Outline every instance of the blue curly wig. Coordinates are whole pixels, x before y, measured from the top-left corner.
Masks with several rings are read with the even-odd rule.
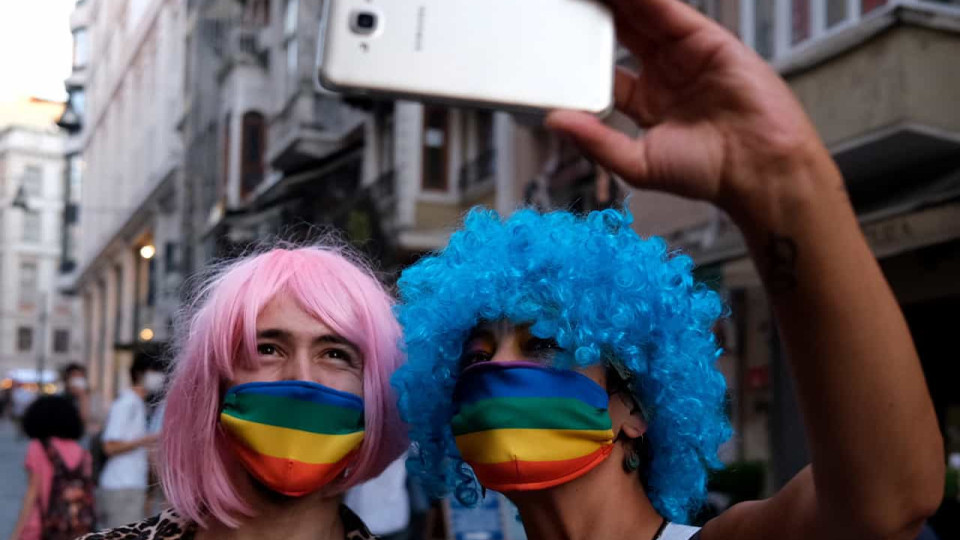
[[[632,229],[629,211],[606,210],[579,217],[567,212],[540,213],[522,209],[503,221],[494,211],[475,208],[466,216],[463,228],[453,234],[447,247],[405,270],[398,282],[400,298],[397,313],[405,333],[406,364],[393,376],[401,414],[409,425],[413,451],[407,466],[432,496],[439,497],[452,492],[463,504],[475,504],[481,491],[469,466],[461,458],[451,431],[452,397],[465,338],[479,322],[506,319],[518,324],[531,324],[531,334],[541,338],[554,338],[563,351],[555,360],[558,367],[573,368],[604,363],[627,376],[627,380],[647,419],[648,462],[646,468],[646,490],[656,510],[672,521],[683,523],[704,503],[708,470],[721,467],[716,450],[732,434],[725,412],[725,381],[715,364],[720,352],[711,329],[724,308],[717,294],[692,278],[693,259],[670,252],[662,238],[641,239]]]

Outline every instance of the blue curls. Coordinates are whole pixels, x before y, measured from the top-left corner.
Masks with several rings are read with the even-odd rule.
[[[684,523],[705,501],[708,469],[721,467],[716,450],[732,434],[725,412],[725,380],[715,365],[719,351],[711,329],[724,308],[717,294],[692,278],[693,262],[688,256],[671,253],[661,238],[642,239],[629,227],[633,217],[626,211],[606,210],[579,217],[567,212],[540,213],[522,209],[503,221],[493,210],[473,209],[443,251],[424,258],[403,273],[398,283],[400,302],[396,312],[405,332],[406,364],[394,376],[401,414],[409,426],[414,449],[408,467],[434,497],[453,493],[463,504],[473,504],[481,492],[469,467],[461,459],[451,432],[452,396],[464,340],[479,321],[506,318],[518,324],[530,323],[533,335],[554,338],[564,352],[555,359],[558,367],[580,367],[605,363],[630,376],[631,389],[646,413],[648,449],[647,492],[656,510],[672,521]]]

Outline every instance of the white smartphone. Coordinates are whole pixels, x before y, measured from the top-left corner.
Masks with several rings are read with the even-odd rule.
[[[361,94],[535,113],[556,109],[573,109],[603,115],[612,110],[616,40],[612,15],[608,7],[598,0],[327,0],[323,20],[322,36],[318,59],[318,80],[322,88],[348,94]]]

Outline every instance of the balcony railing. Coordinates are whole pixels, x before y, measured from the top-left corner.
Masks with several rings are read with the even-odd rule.
[[[742,40],[768,60],[780,60],[817,41],[858,24],[863,20],[886,11],[895,6],[928,7],[955,10],[960,15],[960,0],[739,0],[739,20],[736,24]],[[723,13],[712,13],[708,2],[692,2],[715,18],[724,18]]]
[[[459,185],[460,193],[464,194],[479,186],[487,184],[493,180],[495,175],[496,161],[496,153],[495,149],[490,149],[483,152],[473,160],[466,163],[462,166],[459,172]]]

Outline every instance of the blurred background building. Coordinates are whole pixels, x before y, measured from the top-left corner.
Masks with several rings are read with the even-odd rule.
[[[760,464],[760,494],[776,488],[808,461],[798,412],[766,298],[742,240],[727,216],[709,206],[656,193],[632,191],[534,121],[499,113],[364,99],[346,99],[317,90],[314,80],[323,0],[80,0],[74,13],[75,71],[66,84],[71,97],[60,123],[67,129],[61,286],[82,299],[82,348],[96,392],[107,401],[126,383],[125,366],[136,349],[161,351],[170,338],[172,321],[190,289],[183,280],[217,259],[241,252],[270,237],[309,238],[333,228],[393,273],[444,242],[464,211],[479,203],[507,213],[522,204],[587,211],[621,204],[627,194],[640,235],[662,235],[697,260],[700,277],[727,297],[733,314],[717,328],[726,353],[720,363],[729,383],[736,438],[723,450],[729,462]],[[774,66],[797,93],[842,170],[866,234],[904,308],[920,351],[950,452],[960,452],[960,379],[949,326],[960,308],[960,114],[960,0],[701,0],[689,2],[727,27]],[[624,119],[615,115],[610,122],[630,128]],[[6,269],[16,265],[4,255]]]
[[[177,128],[182,109],[185,8],[180,0],[84,0],[77,3],[71,22],[75,42],[73,75],[66,82],[70,98],[60,124],[69,134],[66,156],[70,190],[64,193],[64,242],[61,286],[82,299],[83,348],[93,392],[107,402],[129,383],[127,373],[135,351],[166,340],[178,302],[179,279],[176,249],[180,245],[181,223],[177,186],[182,180],[183,143]]]
[[[59,265],[61,246],[61,220],[65,182],[63,155],[64,137],[54,124],[63,109],[63,104],[33,98],[0,103],[0,376],[8,386],[13,378],[21,382],[39,382],[38,370],[53,370],[79,358],[82,335],[76,331],[78,300],[63,294],[53,288]],[[53,382],[56,376],[48,372],[42,381]]]

